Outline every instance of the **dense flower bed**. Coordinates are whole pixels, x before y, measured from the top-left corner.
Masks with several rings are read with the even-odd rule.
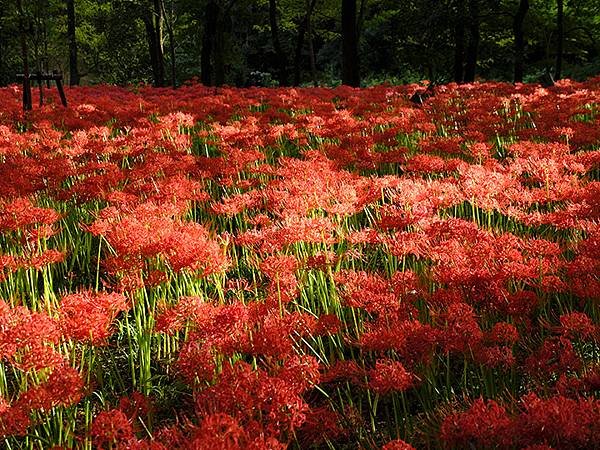
[[[581,83],[564,81],[552,88],[494,83],[439,86],[422,107],[408,100],[420,86],[322,89],[209,89],[194,84],[177,89],[95,87],[70,89],[68,110],[55,102],[22,115],[18,87],[0,89],[0,434],[9,448],[260,449],[301,448],[600,448],[600,149],[600,78]]]

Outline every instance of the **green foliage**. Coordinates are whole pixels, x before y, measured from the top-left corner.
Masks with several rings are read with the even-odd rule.
[[[412,0],[400,2],[393,0],[357,0],[359,15],[361,72],[365,85],[381,81],[411,82],[429,78],[439,82],[452,81],[455,45],[454,32],[457,21],[459,0]],[[153,7],[151,0],[75,0],[79,69],[84,84],[107,82],[120,84],[152,81],[149,46],[143,19]],[[254,84],[273,85],[277,77],[278,62],[273,45],[269,21],[269,2],[265,0],[230,0],[221,2],[225,6],[232,4],[229,14],[224,20],[224,40],[225,80],[227,84],[243,86]],[[512,80],[514,53],[513,21],[519,0],[478,0],[480,35],[476,76],[486,79]],[[176,78],[178,83],[200,75],[200,64],[207,0],[161,0],[165,13],[163,28],[164,63],[167,83],[170,77],[171,57],[166,26],[173,26]],[[68,71],[68,41],[66,35],[66,8],[63,0],[32,0],[23,2],[25,31],[29,45],[29,58],[32,69]],[[311,33],[305,33],[298,60],[302,84],[311,81],[311,58],[316,62],[316,82],[335,85],[339,83],[341,38],[339,1],[317,0],[311,19]],[[580,79],[596,74],[600,67],[600,4],[595,0],[565,1],[564,76]],[[525,79],[535,81],[554,66],[556,56],[556,0],[530,0],[530,8],[525,18]],[[15,81],[15,74],[23,71],[19,33],[19,15],[14,1],[0,0],[0,86]],[[288,60],[288,73],[294,72],[296,50],[310,0],[277,0],[277,17],[279,40]],[[310,41],[314,52],[311,57]]]

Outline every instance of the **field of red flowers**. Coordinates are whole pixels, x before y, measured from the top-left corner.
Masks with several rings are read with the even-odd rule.
[[[422,107],[408,100],[420,86],[324,89],[209,89],[194,84],[177,89],[89,87],[68,90],[70,107],[64,110],[56,100],[23,116],[18,87],[0,89],[0,432],[6,448],[245,449],[322,448],[350,449],[471,448],[584,449],[600,448],[600,82],[599,78],[580,83],[564,81],[551,88],[493,83],[439,86]]]

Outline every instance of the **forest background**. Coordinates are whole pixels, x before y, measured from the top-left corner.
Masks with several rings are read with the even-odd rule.
[[[469,82],[479,79],[534,82],[548,82],[565,77],[581,79],[600,73],[600,3],[596,0],[218,0],[0,0],[0,85],[11,84],[23,70],[23,58],[26,53],[31,72],[57,70],[64,73],[68,85],[112,83],[121,84],[150,83],[156,86],[176,86],[195,77],[205,85],[260,86],[314,85],[369,85],[382,82],[405,83],[427,79],[437,82]],[[23,40],[27,48],[23,54]]]

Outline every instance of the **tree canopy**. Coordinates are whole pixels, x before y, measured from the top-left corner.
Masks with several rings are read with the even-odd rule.
[[[15,81],[17,73],[23,72],[22,40],[28,44],[26,53],[31,72],[60,70],[71,84],[117,83],[151,83],[157,86],[178,85],[194,76],[207,85],[263,86],[315,84],[334,84],[366,85],[378,82],[409,82],[428,79],[438,82],[469,82],[479,78],[512,81],[540,81],[545,78],[584,78],[600,72],[600,3],[595,0],[356,0],[31,0],[22,3],[14,0],[0,0],[0,84],[5,85]]]

